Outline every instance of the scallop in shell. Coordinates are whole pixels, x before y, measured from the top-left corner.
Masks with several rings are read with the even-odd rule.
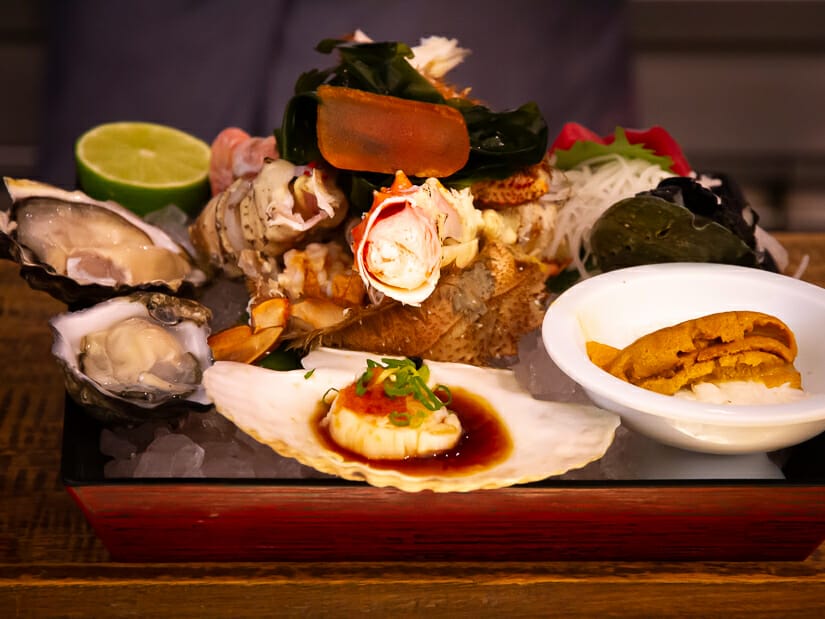
[[[197,302],[160,293],[138,292],[131,295],[108,300],[82,310],[64,313],[52,318],[50,323],[54,336],[52,351],[64,371],[66,387],[72,398],[94,416],[107,423],[138,423],[153,418],[171,418],[192,410],[208,410],[212,406],[201,383],[203,372],[213,361],[208,343],[210,311]]]
[[[371,460],[332,445],[321,428],[325,408],[322,402],[328,392],[350,386],[363,371],[368,358],[377,359],[381,355],[336,351],[311,352],[304,360],[307,369],[282,372],[231,362],[217,362],[204,373],[204,385],[217,410],[246,432],[284,456],[291,457],[321,472],[382,487],[388,486],[411,492],[426,490],[445,492],[491,489],[541,480],[582,466],[601,457],[612,442],[619,420],[615,414],[591,406],[537,400],[521,389],[511,371],[450,363],[428,362],[431,384],[447,385],[451,390],[470,393],[493,414],[485,423],[468,426],[461,410],[457,413],[465,428],[457,450],[433,466],[427,465],[436,458],[408,458],[404,460]],[[487,433],[494,430],[507,439],[508,446],[487,461],[477,459],[468,466],[450,466],[443,463],[461,452],[485,453],[472,446],[471,442],[484,443]],[[416,460],[428,461],[425,466],[417,467]]]
[[[195,286],[205,282],[205,274],[194,266],[187,252],[163,230],[146,222],[127,209],[111,201],[97,201],[79,191],[68,191],[35,181],[5,177],[4,181],[12,201],[10,208],[0,211],[0,256],[13,259],[21,265],[21,273],[33,288],[46,291],[69,305],[89,305],[102,300],[141,289],[150,289],[176,293],[185,285]]]

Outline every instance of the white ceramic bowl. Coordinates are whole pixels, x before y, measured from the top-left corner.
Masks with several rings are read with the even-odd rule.
[[[825,431],[825,289],[793,278],[751,268],[701,263],[673,263],[634,267],[614,271],[582,281],[559,296],[548,309],[542,328],[543,344],[558,367],[581,386],[596,405],[620,414],[625,426],[668,445],[706,453],[729,454],[769,451],[797,444]],[[585,350],[585,342],[592,339],[619,348],[652,331],[707,314],[735,310],[751,310],[771,314],[783,320],[796,334],[799,352],[795,365],[802,375],[803,387],[812,396],[790,403],[775,405],[713,405],[666,396],[631,385],[602,370],[590,361]]]

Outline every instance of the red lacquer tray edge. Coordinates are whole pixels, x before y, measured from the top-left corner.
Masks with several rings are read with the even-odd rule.
[[[793,480],[766,480],[642,482],[548,481],[495,490],[466,493],[409,493],[340,480],[216,480],[202,479],[108,480],[101,478],[103,460],[95,442],[101,427],[67,400],[63,439],[62,474],[64,484],[115,561],[363,561],[588,560],[715,560],[724,561],[803,560],[825,540],[825,477],[820,470]],[[821,435],[803,453],[821,453],[825,435]]]

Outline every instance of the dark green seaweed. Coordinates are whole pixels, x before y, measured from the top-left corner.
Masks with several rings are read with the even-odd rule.
[[[446,185],[456,187],[467,186],[479,180],[506,178],[522,168],[540,162],[547,152],[548,128],[538,106],[531,102],[514,110],[495,112],[482,105],[462,99],[445,99],[434,86],[406,61],[413,53],[408,46],[399,42],[356,43],[328,38],[317,45],[317,51],[327,54],[337,51],[339,58],[337,66],[324,70],[313,70],[300,75],[295,86],[295,93],[286,106],[281,127],[275,130],[280,156],[298,165],[321,161],[316,129],[318,99],[316,95],[317,88],[323,84],[360,89],[369,92],[424,102],[450,105],[461,113],[467,125],[470,141],[470,153],[467,164],[458,172],[441,180]],[[392,179],[386,175],[357,172],[343,172],[342,182],[350,189],[349,197],[356,209],[365,210],[370,206],[373,189],[388,185]]]
[[[753,267],[761,266],[759,256],[747,243],[726,227],[707,217],[693,213],[687,208],[656,196],[642,195],[617,202],[606,211],[595,224],[590,237],[592,251],[601,271],[608,271],[637,265],[670,262],[701,262],[730,264]]]

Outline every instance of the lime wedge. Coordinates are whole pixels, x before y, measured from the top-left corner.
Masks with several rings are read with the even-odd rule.
[[[208,176],[210,155],[210,146],[199,139],[184,132],[164,125],[142,122],[116,122],[97,126],[84,133],[75,144],[75,158],[80,188],[91,197],[102,200],[113,200],[141,215],[174,203],[189,215],[196,215],[209,198]]]

